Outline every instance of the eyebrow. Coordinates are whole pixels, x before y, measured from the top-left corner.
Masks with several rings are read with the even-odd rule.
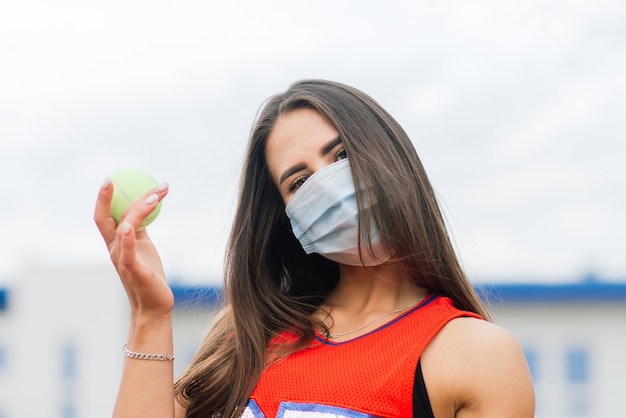
[[[342,140],[340,137],[336,137],[336,138],[327,143],[321,150],[320,154],[322,155],[320,156],[325,156],[333,150],[336,146],[342,142]]]
[[[279,180],[279,185],[283,183],[287,178],[299,171],[304,170],[307,166],[303,163],[298,163],[285,171],[281,176]],[[323,157],[330,153],[336,146],[343,142],[340,137],[336,137],[323,146],[320,151],[320,155]]]

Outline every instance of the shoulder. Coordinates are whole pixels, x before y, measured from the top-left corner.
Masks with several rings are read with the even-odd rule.
[[[512,334],[503,328],[486,321],[474,318],[461,317],[450,321],[433,339],[422,355],[422,366],[428,393],[436,416],[447,417],[455,417],[462,412],[464,417],[495,417],[504,416],[524,418],[534,416],[534,393],[529,371],[521,348]]]

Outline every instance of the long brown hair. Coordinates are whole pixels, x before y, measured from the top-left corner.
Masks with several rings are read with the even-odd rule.
[[[284,93],[271,97],[264,106],[252,130],[241,180],[239,199],[225,259],[224,306],[221,314],[204,340],[195,357],[174,385],[179,402],[187,406],[187,418],[217,415],[227,418],[243,411],[250,394],[268,361],[268,346],[273,337],[287,329],[293,330],[301,337],[296,343],[273,352],[274,358],[305,347],[312,341],[315,327],[323,326],[312,315],[339,281],[337,264],[316,254],[306,255],[292,232],[283,201],[270,175],[265,159],[265,148],[268,136],[279,116],[300,108],[312,108],[325,117],[337,130],[344,144],[356,184],[367,184],[372,186],[356,196],[360,209],[375,200],[370,211],[360,210],[361,237],[368,241],[369,223],[374,222],[384,244],[394,251],[394,258],[410,275],[415,284],[449,296],[458,308],[478,313],[488,320],[489,315],[461,268],[451,243],[432,187],[410,139],[398,123],[374,100],[359,90],[339,83],[321,80],[306,80],[295,83]]]

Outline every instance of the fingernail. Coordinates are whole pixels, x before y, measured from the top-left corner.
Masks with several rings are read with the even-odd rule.
[[[122,231],[123,235],[129,235],[132,229],[132,227],[130,223],[126,221],[125,220],[122,224]]]
[[[146,199],[146,204],[149,205],[151,205],[156,202],[159,198],[159,197],[156,193],[151,195]]]
[[[167,182],[164,182],[157,186],[156,191],[159,192],[163,192],[168,189],[169,185]]]
[[[111,180],[108,176],[103,182],[101,188],[103,190],[108,188],[111,183]]]

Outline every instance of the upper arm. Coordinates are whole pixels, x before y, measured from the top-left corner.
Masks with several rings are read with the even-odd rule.
[[[507,416],[513,418],[534,418],[534,392],[530,375],[522,350],[513,336],[506,330],[490,323],[472,318],[457,318],[444,327],[427,348],[422,357],[422,365],[427,388],[435,416],[444,417],[472,418],[477,417],[486,418]]]

